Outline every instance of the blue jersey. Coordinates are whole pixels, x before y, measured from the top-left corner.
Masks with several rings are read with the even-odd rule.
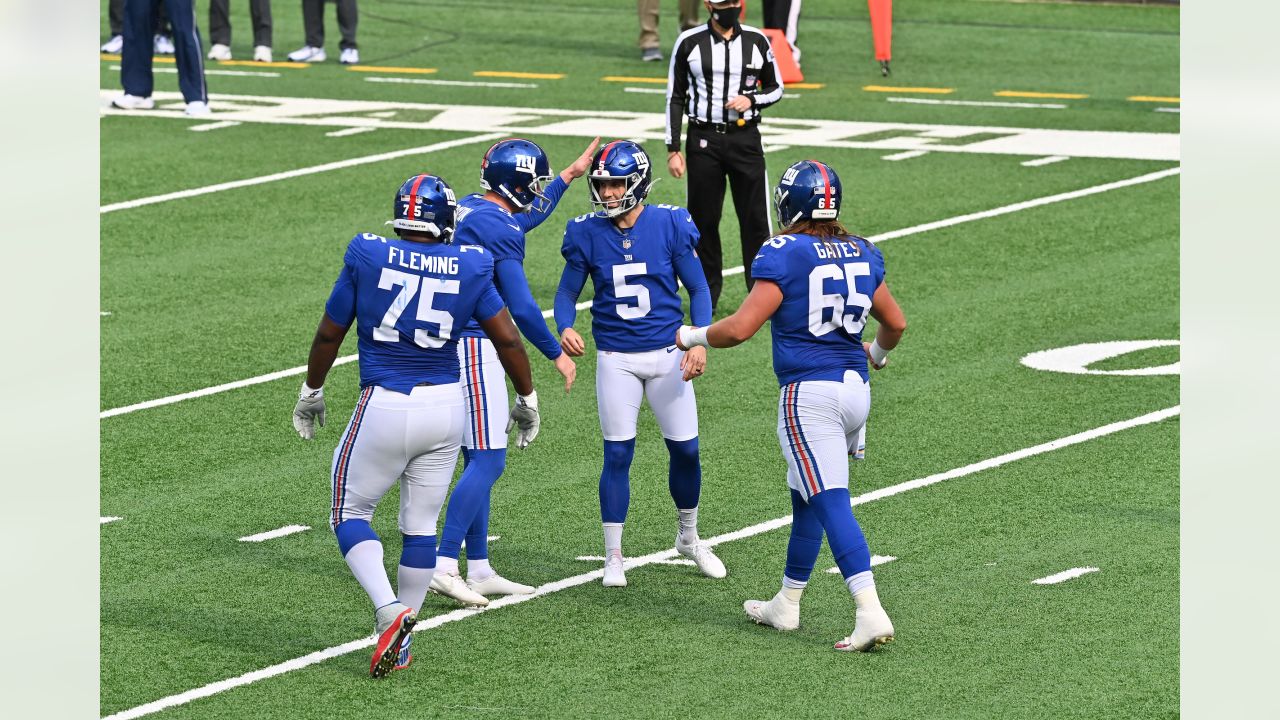
[[[782,289],[783,301],[771,319],[774,369],[781,386],[803,380],[842,380],[845,371],[854,370],[867,380],[867,362],[861,338],[875,292],[884,280],[885,268],[882,253],[870,241],[856,237],[827,242],[808,235],[781,235],[766,241],[751,265],[752,277],[774,282]]]
[[[687,210],[674,205],[645,205],[633,227],[622,231],[611,220],[594,214],[578,217],[567,224],[561,251],[567,263],[556,302],[556,324],[561,331],[574,323],[574,304],[588,275],[593,279],[595,293],[592,303],[592,335],[599,350],[622,352],[645,352],[673,345],[676,331],[685,319],[677,279],[689,288],[693,321],[697,325],[711,324],[710,295],[695,249],[700,236]]]
[[[333,321],[345,327],[357,322],[360,377],[361,387],[375,385],[406,394],[420,383],[445,384],[458,382],[457,329],[469,321],[491,318],[504,308],[492,282],[493,260],[483,248],[390,239],[369,233],[354,236],[346,250],[343,267],[326,305],[326,313]]]
[[[490,253],[495,265],[495,283],[516,324],[524,335],[547,357],[554,360],[562,353],[558,340],[549,331],[524,277],[523,264],[525,257],[525,233],[538,226],[551,212],[567,187],[563,179],[557,177],[544,191],[549,201],[542,211],[532,211],[514,215],[495,203],[486,200],[479,194],[468,195],[459,201],[454,244],[482,246]],[[477,323],[471,322],[464,327],[460,335],[464,337],[483,337],[484,333]]]

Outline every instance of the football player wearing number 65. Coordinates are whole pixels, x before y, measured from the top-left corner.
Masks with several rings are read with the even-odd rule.
[[[707,358],[704,348],[685,353],[673,346],[673,334],[685,319],[677,279],[688,288],[693,323],[706,326],[712,318],[710,292],[695,250],[699,234],[687,210],[669,205],[643,204],[653,182],[649,158],[639,144],[614,140],[593,156],[588,174],[592,202],[597,212],[568,221],[561,250],[566,262],[555,300],[554,317],[565,353],[578,357],[585,352],[585,342],[573,328],[576,316],[575,304],[588,277],[593,280],[592,335],[597,347],[596,393],[604,446],[604,462],[599,488],[605,545],[604,586],[626,586],[621,539],[630,499],[629,472],[634,452],[638,413],[644,397],[648,398],[670,453],[669,489],[678,511],[677,551],[693,561],[704,575],[718,579],[727,575],[724,565],[698,537],[697,520],[701,484],[696,403],[691,379],[702,376]]]
[[[361,394],[333,457],[331,523],[348,566],[374,604],[377,641],[369,670],[375,679],[409,664],[410,635],[436,567],[436,524],[453,475],[464,428],[463,394],[457,357],[457,330],[474,317],[485,331],[521,397],[534,395],[529,362],[521,338],[494,286],[492,255],[483,248],[451,244],[456,206],[453,191],[438,177],[420,174],[407,180],[394,195],[392,221],[398,240],[367,233],[352,238],[310,350],[307,375],[294,411],[294,427],[304,439],[312,439],[325,417],[323,386],[350,325],[357,324]],[[401,482],[399,524],[404,541],[398,571],[398,593],[393,592],[383,562],[383,545],[369,523],[376,506],[397,480]],[[540,422],[536,406],[521,405],[512,417],[525,433],[536,434]]]
[[[871,570],[869,546],[851,510],[848,455],[852,453],[869,411],[868,362],[877,369],[884,367],[905,330],[906,319],[885,282],[884,258],[876,245],[847,231],[838,220],[842,194],[840,179],[830,167],[818,161],[801,161],[787,169],[775,191],[775,204],[785,232],[767,241],[752,262],[753,287],[741,307],[732,315],[706,328],[680,327],[676,341],[681,348],[733,347],[752,337],[770,319],[774,366],[781,387],[777,433],[787,465],[793,516],[782,587],[770,601],[747,600],[743,607],[750,618],[784,631],[799,628],[799,601],[816,561],[824,534],[855,603],[854,632],[834,645],[837,650],[869,650],[894,638],[894,628],[879,600]],[[869,314],[880,323],[873,343],[863,343],[861,334]]]

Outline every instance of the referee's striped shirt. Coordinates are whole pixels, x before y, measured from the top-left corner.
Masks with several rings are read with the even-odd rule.
[[[713,30],[709,23],[686,31],[676,40],[671,57],[667,95],[666,144],[669,151],[679,150],[683,114],[694,120],[707,123],[735,123],[740,118],[749,122],[758,120],[762,109],[777,102],[782,97],[783,87],[767,37],[759,29],[741,24],[730,40],[726,40]],[[742,113],[726,109],[726,103],[738,94],[752,98],[753,106]]]

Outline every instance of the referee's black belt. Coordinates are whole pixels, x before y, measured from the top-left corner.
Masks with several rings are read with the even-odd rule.
[[[743,125],[738,125],[737,122],[729,123],[718,123],[706,122],[693,118],[689,118],[689,122],[690,126],[698,129],[711,131],[720,134],[724,134],[747,130],[752,128],[759,124],[759,117],[745,121]]]

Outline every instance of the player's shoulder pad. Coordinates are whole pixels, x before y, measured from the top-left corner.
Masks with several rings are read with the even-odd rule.
[[[359,257],[363,257],[372,251],[375,247],[380,248],[386,245],[390,241],[386,237],[372,233],[365,232],[354,235],[348,244],[345,257],[349,263]]]

